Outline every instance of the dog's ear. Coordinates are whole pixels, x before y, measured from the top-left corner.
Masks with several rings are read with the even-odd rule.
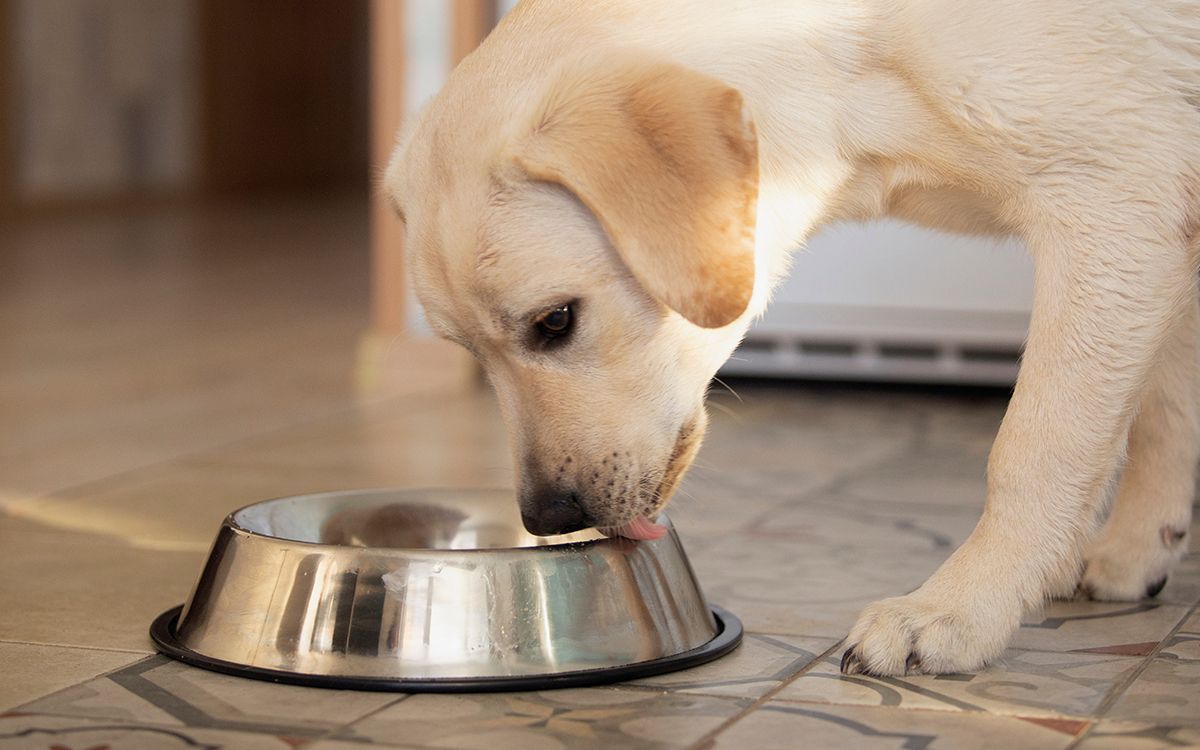
[[[746,310],[755,285],[754,246],[758,185],[757,135],[738,91],[715,79],[669,62],[630,60],[619,63],[572,67],[561,74],[538,110],[532,124],[515,145],[514,159],[530,178],[557,183],[568,189],[598,217],[601,225],[632,274],[651,296],[698,326],[714,328],[730,324]]]

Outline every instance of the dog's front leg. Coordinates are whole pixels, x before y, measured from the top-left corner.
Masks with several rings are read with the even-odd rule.
[[[842,671],[892,675],[915,671],[938,673],[975,670],[1002,652],[1025,610],[1044,601],[1047,583],[1077,573],[1088,526],[1117,466],[1140,389],[1168,328],[1187,302],[1192,270],[1185,244],[1166,238],[1183,235],[1150,216],[1125,216],[1118,209],[1107,215],[1097,212],[1073,213],[1080,222],[1069,226],[1048,222],[1027,237],[1036,261],[1035,308],[1019,380],[989,460],[988,498],[981,520],[966,542],[915,593],[873,604],[863,612],[847,640]]]

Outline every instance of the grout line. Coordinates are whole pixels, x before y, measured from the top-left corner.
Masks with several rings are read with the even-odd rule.
[[[1111,688],[1105,698],[1092,713],[1094,721],[1098,722],[1104,719],[1107,713],[1135,680],[1139,678],[1154,661],[1165,646],[1167,642],[1177,634],[1193,613],[1200,609],[1200,603],[1188,609],[1170,631],[1161,639],[1156,647],[1146,656],[1141,664],[1131,672],[1127,679]]]
[[[409,693],[407,694],[398,694],[395,700],[390,701],[350,721],[332,728],[321,739],[337,739],[334,735],[348,729],[361,722],[403,702],[413,697],[415,694]],[[373,741],[363,746],[365,747],[374,744]],[[356,740],[347,740],[343,738],[343,741],[358,741]]]
[[[689,746],[689,750],[701,750],[710,746],[718,735],[752,713],[760,708],[788,686],[809,672],[844,645],[846,640],[843,638],[815,658],[811,662],[756,700],[750,705],[725,721]]]
[[[866,471],[882,466],[908,453],[913,446],[907,444],[888,451],[879,457],[818,480],[811,486],[804,488],[795,496],[784,499],[741,522],[731,531],[736,532],[745,532],[774,515],[793,509],[799,505],[811,502],[813,498],[839,491],[852,480],[855,473]]]
[[[65,691],[96,680],[105,678],[130,667],[156,655],[137,652],[142,658],[92,675],[83,679],[60,687],[54,688],[42,694],[5,709],[0,709],[0,713],[15,711],[19,712],[26,706],[32,703],[46,699]],[[97,718],[84,715],[63,713],[52,710],[42,710],[37,712],[42,715],[59,716],[68,716],[72,718]],[[80,647],[68,647],[72,648],[82,648]],[[9,641],[8,643],[17,643]]]
[[[114,653],[142,656],[154,656],[157,652],[149,650],[142,650],[60,643],[54,642],[33,641],[20,639],[0,639],[0,646],[5,644],[42,647],[46,647]]]

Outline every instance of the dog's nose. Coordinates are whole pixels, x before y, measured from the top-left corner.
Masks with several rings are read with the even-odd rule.
[[[545,536],[568,533],[585,528],[591,525],[577,494],[551,490],[536,490],[522,500],[521,505],[522,520],[525,527],[530,533],[540,536]]]

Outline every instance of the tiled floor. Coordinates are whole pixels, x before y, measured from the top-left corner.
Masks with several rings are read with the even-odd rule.
[[[165,211],[122,220],[100,218],[8,229],[0,243],[0,504],[0,748],[360,748],[369,744],[405,748],[1084,748],[1173,748],[1200,744],[1200,558],[1191,554],[1157,601],[1129,605],[1061,601],[1030,617],[1002,660],[979,674],[883,679],[837,674],[838,642],[864,603],[916,587],[970,530],[983,500],[986,453],[1004,407],[1003,393],[735,383],[742,401],[717,390],[711,437],[671,512],[710,598],[742,616],[749,634],[738,652],[702,668],[613,687],[517,694],[437,696],[337,692],[265,684],[202,672],[153,655],[145,630],[154,615],[184,599],[220,517],[244,503],[290,492],[389,484],[503,486],[511,477],[503,430],[490,395],[425,375],[364,390],[354,375],[355,350],[365,322],[365,262],[362,206],[350,200],[213,212]],[[442,350],[411,349],[415,368]]]

